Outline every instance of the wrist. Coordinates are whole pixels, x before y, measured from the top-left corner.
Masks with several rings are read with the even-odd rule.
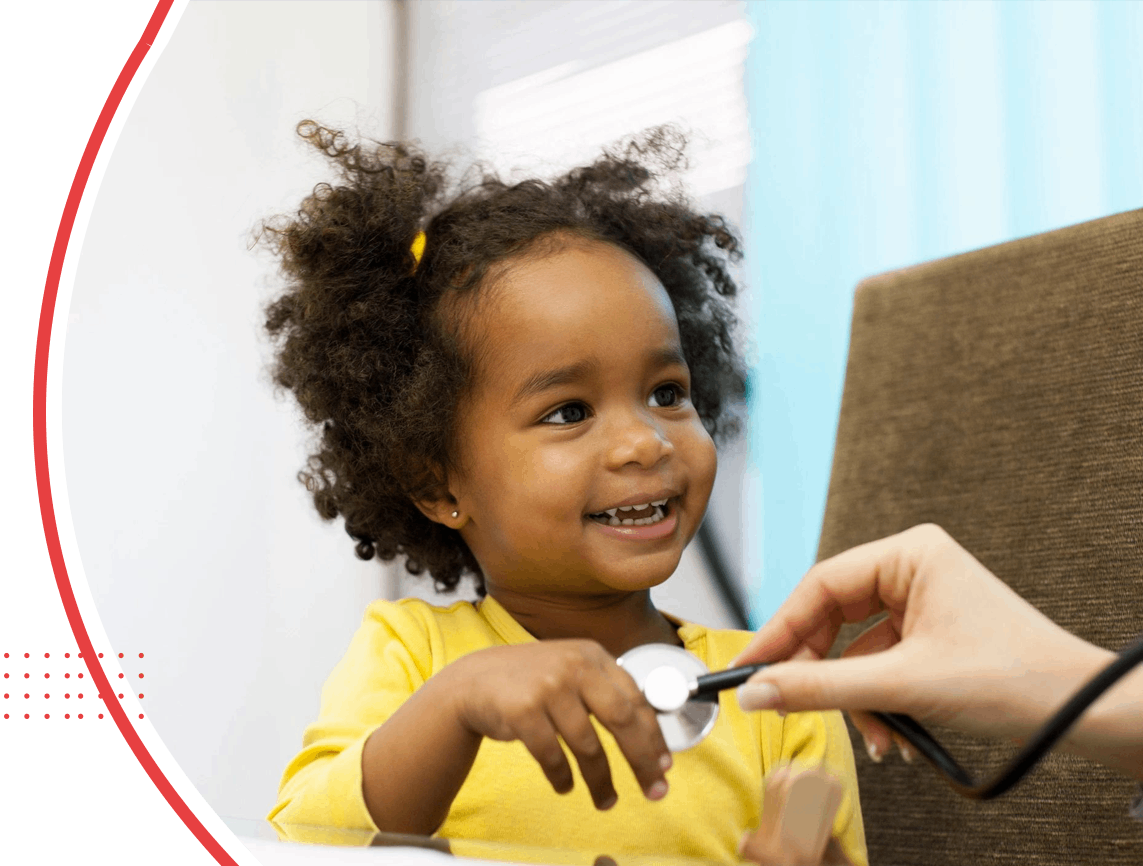
[[[467,735],[479,739],[483,738],[471,722],[469,710],[473,678],[466,673],[466,656],[444,667],[435,675],[428,679],[421,690],[432,690],[434,701],[442,715],[455,723]]]
[[[1093,703],[1064,738],[1062,747],[1069,752],[1097,761],[1139,780],[1143,780],[1143,738],[1140,734],[1140,717],[1143,710],[1143,667],[1137,666],[1116,682]],[[1086,683],[1115,659],[1116,654],[1101,650],[1099,662],[1079,684]]]

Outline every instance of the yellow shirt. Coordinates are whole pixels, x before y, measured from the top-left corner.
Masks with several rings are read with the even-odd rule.
[[[596,723],[611,768],[619,803],[608,811],[597,811],[572,759],[575,786],[571,794],[557,795],[535,761],[520,742],[483,741],[470,772],[438,833],[447,839],[471,839],[611,855],[669,855],[735,862],[740,835],[760,824],[763,775],[781,764],[823,765],[843,783],[844,794],[833,829],[847,855],[858,866],[868,863],[853,758],[844,722],[838,713],[743,712],[732,693],[723,693],[716,726],[698,746],[675,754],[666,798],[648,802],[612,735]],[[488,596],[476,605],[460,601],[445,610],[415,599],[372,602],[348,650],[323,687],[319,719],[305,730],[302,750],[285,769],[277,803],[268,817],[279,824],[342,827],[376,831],[362,796],[362,750],[366,739],[428,678],[467,653],[494,646],[520,644],[536,640],[497,602]],[[686,649],[715,671],[726,667],[752,637],[749,632],[711,629],[673,619]]]

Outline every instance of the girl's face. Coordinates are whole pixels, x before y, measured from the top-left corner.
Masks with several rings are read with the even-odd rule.
[[[644,590],[669,578],[700,523],[715,479],[716,451],[690,400],[690,375],[684,360],[673,306],[658,279],[632,255],[608,244],[575,239],[557,253],[515,264],[476,307],[477,369],[473,388],[461,406],[458,431],[459,471],[450,477],[449,489],[455,500],[444,521],[456,525],[481,566],[488,588],[538,595],[593,595]]]

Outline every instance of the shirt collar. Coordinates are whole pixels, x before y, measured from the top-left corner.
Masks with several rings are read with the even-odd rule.
[[[477,605],[477,609],[500,638],[507,644],[512,645],[533,642],[537,639],[517,622],[505,608],[490,595],[486,595]],[[667,620],[675,625],[679,636],[688,651],[703,657],[705,648],[706,627],[688,622],[670,614],[660,611]]]

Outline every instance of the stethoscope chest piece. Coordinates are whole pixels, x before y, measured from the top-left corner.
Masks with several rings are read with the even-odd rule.
[[[657,712],[658,722],[668,748],[673,752],[685,750],[697,744],[711,731],[718,717],[719,707],[717,700],[687,700],[688,686],[710,671],[702,661],[682,648],[666,644],[648,644],[633,648],[618,659],[618,663],[631,676]],[[673,705],[676,709],[666,712],[657,708]]]

